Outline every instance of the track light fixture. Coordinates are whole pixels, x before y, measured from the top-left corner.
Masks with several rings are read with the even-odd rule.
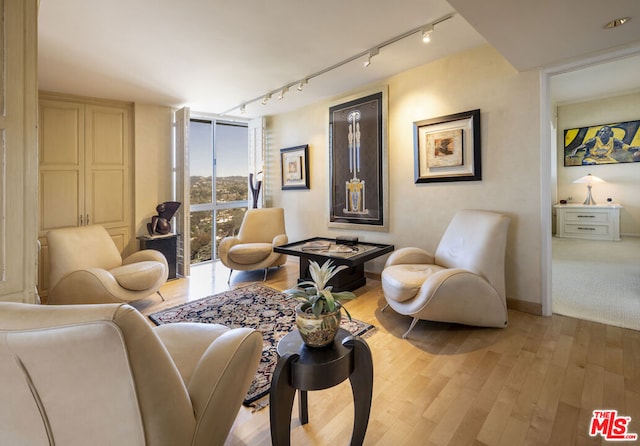
[[[371,64],[371,59],[375,56],[379,54],[379,49],[377,48],[373,48],[368,52],[368,56],[366,61],[364,62],[364,66],[367,67]]]
[[[240,107],[240,112],[242,115],[246,114],[246,104],[242,104]]]
[[[285,94],[289,91],[289,87],[287,86],[281,90],[279,97],[278,95],[278,99],[281,100],[283,99]]]
[[[308,83],[309,79],[308,78],[304,78],[306,79],[301,80],[298,85],[297,88],[298,91],[302,91],[305,85]]]
[[[431,40],[431,35],[433,32],[433,25],[430,25],[425,27],[421,30],[422,34],[422,41],[428,44]]]
[[[273,95],[279,92],[278,99],[283,99],[290,87],[297,85],[297,90],[302,91],[305,85],[312,79],[327,73],[366,56],[364,66],[367,67],[371,64],[371,60],[374,56],[378,55],[381,49],[392,44],[415,34],[419,32],[425,42],[429,41],[435,25],[439,24],[454,17],[455,13],[452,12],[432,22],[408,31],[385,41],[368,50],[364,51],[321,70],[306,76],[299,81],[287,84],[277,89],[271,91],[265,95],[256,97],[219,114],[226,115],[234,110],[238,109],[246,111],[246,105],[262,100],[261,104],[266,105]],[[619,19],[622,24],[629,19]]]

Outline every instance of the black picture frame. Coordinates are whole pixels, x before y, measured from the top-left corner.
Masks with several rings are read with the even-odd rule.
[[[280,149],[281,167],[281,190],[300,189],[310,189],[309,180],[308,149],[308,145],[301,145],[293,147]]]
[[[387,187],[386,115],[386,97],[384,90],[375,92],[331,106],[329,111],[330,191],[330,210],[329,227],[351,229],[387,230]]]
[[[415,122],[413,126],[414,146],[414,171],[415,183],[447,182],[464,181],[482,181],[480,109],[468,111]]]

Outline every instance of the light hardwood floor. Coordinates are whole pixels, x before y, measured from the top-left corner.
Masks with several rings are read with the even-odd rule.
[[[420,321],[406,341],[401,338],[411,319],[388,310],[383,313],[384,300],[379,280],[369,279],[366,286],[356,290],[357,299],[346,304],[353,317],[374,324],[377,331],[367,338],[374,359],[374,379],[373,400],[365,445],[554,445],[611,444],[599,437],[591,438],[588,433],[593,409],[616,409],[618,414],[631,417],[629,432],[640,434],[640,332],[562,316],[542,317],[510,310],[509,326],[504,329],[486,329]],[[299,422],[295,402],[291,429],[291,445],[340,445],[349,443],[353,419],[353,405],[349,382],[345,382],[333,388],[309,393],[309,423],[303,427]],[[166,303],[154,297],[135,304],[145,314],[229,289],[227,284],[228,270],[217,264],[193,269],[191,278],[168,282],[162,290]],[[226,445],[269,445],[270,439],[268,408],[255,412],[242,406]],[[295,286],[298,271],[297,262],[290,262],[282,268],[270,270],[266,285],[282,290]],[[232,288],[262,280],[263,272],[233,272]]]

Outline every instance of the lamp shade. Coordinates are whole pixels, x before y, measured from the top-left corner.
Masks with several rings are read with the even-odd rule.
[[[583,204],[586,205],[594,205],[597,203],[593,199],[591,194],[592,184],[597,183],[604,183],[605,181],[598,177],[594,176],[589,173],[588,175],[578,178],[572,182],[575,183],[587,184],[588,193],[586,198]]]
[[[602,179],[589,173],[589,174],[579,178],[573,181],[573,183],[587,184],[602,183],[606,182]]]

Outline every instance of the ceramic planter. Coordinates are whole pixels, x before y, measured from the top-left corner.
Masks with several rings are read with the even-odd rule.
[[[301,303],[296,308],[296,324],[305,345],[316,348],[326,346],[332,343],[337,332],[340,327],[341,315],[341,308],[340,304],[336,302],[336,311],[329,313],[324,313],[319,316],[313,315],[310,303]]]

